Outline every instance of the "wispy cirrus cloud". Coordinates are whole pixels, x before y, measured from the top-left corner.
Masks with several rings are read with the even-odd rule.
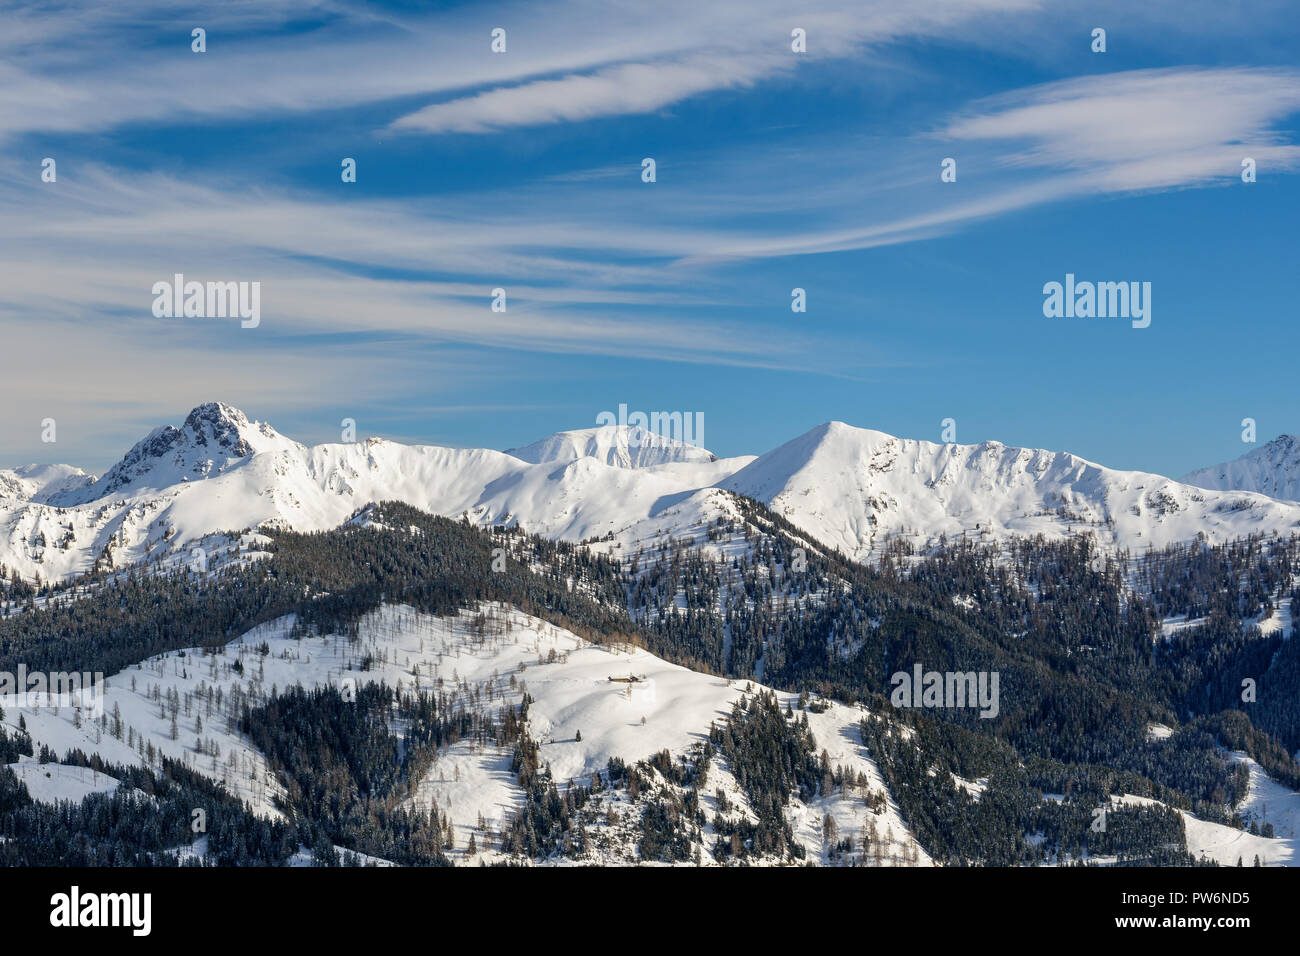
[[[298,347],[318,351],[350,337],[397,337],[417,347],[447,344],[528,352],[615,356],[631,354],[667,361],[811,369],[820,350],[814,335],[797,332],[764,333],[725,316],[737,303],[722,285],[703,280],[683,289],[646,258],[665,261],[689,243],[705,244],[707,237],[672,228],[628,230],[621,224],[561,216],[519,193],[454,202],[341,201],[312,194],[249,195],[236,181],[198,185],[163,174],[140,175],[96,166],[54,189],[19,179],[0,182],[0,214],[23,212],[31,223],[24,232],[0,231],[0,256],[6,264],[0,311],[9,327],[107,321],[128,338],[143,336],[206,353],[253,347],[253,336],[310,338]],[[152,286],[177,272],[198,281],[240,278],[262,283],[263,324],[256,334],[152,317]],[[509,305],[504,313],[490,310],[493,288],[505,288]],[[38,368],[16,368],[6,384],[43,375]],[[477,221],[467,215],[477,205]]]
[[[280,291],[281,320],[291,328],[407,334],[488,345],[509,340],[515,348],[615,353],[629,349],[676,360],[806,366],[793,339],[744,334],[708,311],[743,305],[707,263],[818,254],[898,244],[944,234],[985,218],[1082,196],[1234,181],[1246,153],[1273,169],[1295,168],[1300,155],[1279,123],[1300,108],[1300,73],[1275,69],[1186,69],[1099,75],[1022,90],[971,105],[932,134],[893,144],[896,159],[881,178],[889,187],[866,191],[858,184],[860,143],[851,140],[817,149],[817,163],[800,165],[782,150],[756,152],[739,165],[728,155],[701,164],[691,188],[658,199],[648,214],[636,196],[598,176],[419,202],[377,200],[343,203],[312,194],[246,194],[235,181],[198,185],[162,175],[126,176],[108,168],[88,169],[56,193],[16,179],[0,190],[0,211],[31,216],[32,228],[0,239],[13,274],[1,299],[15,309],[67,314],[96,307],[143,311],[140,289],[176,269],[240,275],[256,262],[258,275]],[[937,186],[937,158],[947,150],[958,154],[966,172],[957,190]],[[497,285],[508,287],[517,307],[512,314],[487,313],[482,303]],[[364,271],[408,269],[403,279],[364,275]],[[594,190],[604,198],[589,209],[573,200]],[[762,226],[737,212],[760,204]],[[682,291],[681,266],[692,270],[689,294]],[[96,257],[96,269],[62,252]],[[798,230],[773,229],[772,223],[799,223]]]
[[[903,88],[914,76],[888,77],[872,54],[890,43],[998,50],[1035,36],[1039,16],[1050,16],[1051,43],[1082,44],[1077,14],[1031,0],[816,1],[793,10],[783,2],[595,2],[455,6],[441,11],[307,0],[188,9],[153,3],[3,7],[12,29],[0,36],[0,147],[11,162],[0,164],[0,318],[13,349],[1,359],[3,421],[32,432],[24,395],[48,393],[50,368],[64,368],[63,414],[122,404],[123,382],[149,382],[157,397],[129,401],[131,421],[211,397],[292,408],[328,379],[342,400],[365,404],[407,393],[435,406],[496,407],[495,385],[559,357],[584,356],[605,369],[625,359],[848,376],[909,359],[817,324],[823,314],[791,321],[786,288],[805,281],[797,258],[915,242],[1037,206],[1080,198],[1236,182],[1241,156],[1255,157],[1264,175],[1296,169],[1297,70],[1271,67],[1168,68],[1085,75],[962,102],[962,87],[921,116],[878,126],[856,114],[790,115],[791,89],[815,98],[847,77],[876,94],[876,80]],[[640,184],[635,160],[600,148],[600,120],[660,113],[716,91],[757,98],[780,85],[782,112],[740,136],[680,137],[655,186]],[[430,147],[430,168],[472,163],[508,144],[510,131],[566,126],[567,152],[484,181],[398,190],[338,184],[335,157],[368,148],[388,162]],[[151,285],[181,271],[189,278],[262,281],[264,325],[257,331],[150,316]],[[242,129],[276,116],[319,127],[320,154],[303,157],[295,135],[271,149]],[[217,155],[173,154],[165,142],[197,132],[213,134]],[[56,133],[61,169],[57,185],[38,182],[32,157],[43,154]],[[960,159],[960,183],[939,184],[938,160],[948,154]],[[189,53],[189,29],[208,28],[209,53]],[[490,290],[502,285],[511,297],[508,313],[489,311]],[[490,29],[509,30],[509,53],[489,52]],[[792,27],[808,30],[807,57],[789,51]]]
[[[674,23],[675,44],[629,45],[616,60],[600,68],[557,76],[537,76],[526,82],[500,85],[421,108],[395,119],[389,128],[398,131],[483,134],[514,128],[650,113],[700,94],[744,87],[793,73],[799,61],[790,48],[793,27],[805,31],[807,57],[816,60],[848,56],[870,44],[958,35],[994,15],[1025,12],[1038,6],[1036,0],[978,0],[958,5],[935,0],[913,0],[909,4],[823,0],[792,9],[786,4],[760,0],[739,5],[675,3],[653,6],[654,20]],[[641,22],[647,9],[619,6],[629,36],[644,26],[647,37],[656,35],[650,24]]]
[[[1292,69],[1252,68],[1205,69],[1168,68],[1082,77],[1004,95],[977,105],[972,112],[947,125],[939,135],[958,142],[983,144],[1003,142],[1016,147],[998,159],[1003,166],[1083,172],[1095,188],[1116,191],[1193,185],[1237,173],[1242,156],[1265,159],[1276,168],[1293,169],[1300,163],[1300,146],[1285,142],[1289,133],[1278,125],[1300,111],[1300,73]]]
[[[1300,111],[1300,70],[1274,68],[1170,68],[1094,75],[1019,90],[972,104],[930,135],[913,138],[883,177],[895,186],[892,197],[872,195],[872,211],[853,203],[847,212],[828,208],[848,190],[844,180],[830,180],[797,192],[806,215],[819,194],[827,197],[826,219],[838,224],[776,233],[757,230],[717,244],[691,261],[764,258],[837,252],[910,242],[946,234],[978,221],[1042,205],[1093,196],[1238,183],[1243,158],[1250,157],[1267,173],[1290,173],[1300,169],[1300,148],[1291,119]],[[954,189],[937,188],[939,157],[952,155],[964,171]],[[920,180],[908,173],[923,168]]]
[[[553,4],[503,3],[415,13],[380,10],[370,4],[295,0],[263,5],[241,2],[211,8],[173,8],[160,3],[107,4],[79,3],[11,8],[14,29],[0,40],[0,136],[9,138],[36,131],[84,132],[110,130],[124,125],[292,115],[427,97],[445,98],[412,111],[406,103],[393,107],[392,128],[426,133],[475,132],[648,112],[700,93],[746,85],[794,70],[789,33],[795,25],[809,31],[808,59],[843,57],[871,42],[963,35],[986,19],[1037,8],[1040,0],[914,0],[906,5],[880,0],[814,0],[796,10],[775,0],[705,4],[676,0],[658,3],[569,1]],[[208,53],[191,54],[189,30],[196,25],[208,30]],[[508,54],[495,56],[489,49],[491,28],[508,29]],[[129,38],[142,55],[126,58],[115,54],[114,38]],[[73,18],[85,27],[68,34]]]
[[[509,87],[502,87],[426,107],[396,120],[390,127],[398,131],[488,133],[514,127],[589,120],[610,116],[649,113],[699,93],[750,85],[758,79],[793,70],[794,62],[788,55],[752,54],[748,56],[699,55],[672,61],[622,64],[589,74],[576,74]]]

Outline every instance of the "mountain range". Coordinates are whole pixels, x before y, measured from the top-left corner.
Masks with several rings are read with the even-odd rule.
[[[145,436],[100,477],[67,465],[5,470],[0,487],[0,672],[107,674],[99,715],[29,697],[6,702],[0,725],[0,830],[0,861],[127,859],[287,864],[324,863],[350,852],[371,863],[974,865],[1296,863],[1300,783],[1293,607],[1300,598],[1300,537],[1241,537],[1296,526],[1300,504],[1237,488],[1211,489],[1045,450],[919,442],[831,421],[761,455],[721,459],[704,449],[613,425],[565,432],[508,452],[367,441],[306,446],[226,404],[209,403]],[[200,547],[206,560],[236,561],[219,575],[107,573],[85,586],[44,590],[15,579],[191,562]],[[1153,554],[1129,577],[1126,562],[1097,562],[1079,532],[1112,551],[1205,538],[1230,544]],[[897,698],[899,677],[973,680],[979,697]],[[215,794],[239,798],[223,824],[195,841],[187,814]],[[1032,533],[998,566],[996,549],[943,548],[958,536],[995,546]],[[1221,465],[1223,481],[1261,474],[1286,456],[1264,455],[1249,472]],[[380,782],[384,814],[366,813],[361,780]],[[62,839],[47,823],[63,813],[81,839]],[[897,561],[898,542],[929,551],[927,561]],[[163,794],[159,810],[136,807],[138,792]],[[1245,677],[1266,691],[1239,708]],[[187,784],[164,793],[160,773]],[[1114,826],[1090,828],[1100,808]]]
[[[378,438],[352,443],[303,445],[222,402],[196,406],[180,426],[165,425],[150,432],[99,478],[70,465],[26,466],[0,471],[0,563],[27,578],[62,579],[86,571],[150,560],[184,559],[196,542],[235,542],[234,533],[268,526],[315,532],[337,526],[370,502],[395,499],[436,514],[466,518],[477,525],[509,525],[567,542],[611,538],[623,548],[704,526],[727,513],[728,492],[758,499],[812,538],[857,560],[869,560],[899,537],[920,548],[963,534],[994,543],[1019,535],[1063,536],[1089,531],[1103,549],[1145,550],[1200,536],[1214,543],[1258,532],[1300,530],[1300,447],[1296,438],[1286,435],[1235,462],[1195,472],[1179,482],[1156,474],[1110,469],[1066,452],[1018,448],[991,441],[966,446],[904,439],[840,422],[827,422],[762,455],[721,459],[699,447],[623,426],[607,426],[564,432],[511,451],[402,444]]]

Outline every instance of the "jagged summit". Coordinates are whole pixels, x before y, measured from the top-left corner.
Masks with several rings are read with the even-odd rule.
[[[193,408],[180,427],[166,425],[156,428],[130,449],[123,458],[97,481],[50,496],[50,503],[63,507],[100,499],[108,495],[138,488],[161,488],[222,473],[233,465],[261,452],[300,447],[265,423],[251,421],[241,410],[221,402],[208,402]]]
[[[197,446],[211,445],[229,452],[232,457],[246,457],[254,453],[254,445],[244,433],[254,426],[242,411],[220,402],[210,402],[195,407],[188,415],[181,429],[175,430],[191,438]],[[269,425],[260,425],[261,435],[275,434]]]

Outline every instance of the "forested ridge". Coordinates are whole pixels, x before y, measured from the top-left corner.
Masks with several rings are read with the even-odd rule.
[[[268,557],[204,575],[139,568],[84,580],[72,588],[35,587],[0,574],[0,600],[10,611],[0,623],[0,669],[113,671],[163,651],[222,644],[259,623],[293,613],[299,634],[354,634],[364,615],[384,603],[404,603],[431,614],[449,614],[487,600],[505,602],[596,642],[631,642],[696,669],[870,707],[887,719],[864,723],[862,738],[928,853],[946,862],[1025,863],[1087,851],[1176,864],[1177,835],[1168,815],[1125,809],[1105,839],[1087,831],[1087,809],[1111,794],[1143,795],[1230,825],[1243,790],[1240,771],[1223,751],[1244,749],[1278,780],[1300,788],[1294,753],[1300,746],[1300,660],[1289,632],[1254,628],[1293,595],[1300,550],[1294,539],[1257,537],[1212,548],[1202,542],[1134,556],[1101,554],[1086,535],[1062,541],[1023,538],[1000,550],[962,538],[924,556],[897,542],[872,569],[818,546],[756,501],[737,497],[737,518],[721,519],[698,539],[667,539],[616,559],[593,548],[549,541],[510,528],[480,529],[393,503],[372,506],[338,529],[316,534],[269,532]],[[381,723],[347,725],[328,694],[288,691],[245,716],[245,728],[290,786],[287,806],[314,845],[337,844],[387,858],[403,858],[398,832],[424,846],[409,862],[440,862],[441,820],[383,819],[420,769],[400,766],[394,779],[369,783],[357,759],[388,761]],[[500,842],[528,856],[580,851],[582,831],[555,831],[548,822],[579,811],[592,786],[562,793],[530,759],[527,737],[515,727],[519,780],[528,793],[527,812]],[[896,709],[890,702],[891,676],[919,664],[927,671],[998,673],[1001,697],[995,718],[974,708]],[[773,722],[761,702],[734,718],[712,748],[742,768],[757,736],[773,746],[796,746],[797,724]],[[813,773],[802,756],[789,765],[793,777],[752,795],[764,821],[739,843],[798,856],[775,811],[790,783],[806,789]],[[503,725],[465,727],[482,718],[444,712],[436,700],[402,699],[380,688],[382,708],[422,712],[430,759],[450,733],[501,734]],[[687,844],[652,836],[699,824],[699,809],[668,801],[656,806],[645,852],[671,858]],[[330,808],[323,779],[294,776],[304,762],[327,769],[358,798]],[[975,801],[935,768],[969,779],[989,778],[988,789]],[[1185,615],[1189,624],[1161,635],[1160,620]],[[911,727],[922,747],[900,745],[900,726]],[[1153,722],[1176,729],[1165,739],[1151,738]],[[1255,682],[1253,700],[1241,693],[1246,680]]]

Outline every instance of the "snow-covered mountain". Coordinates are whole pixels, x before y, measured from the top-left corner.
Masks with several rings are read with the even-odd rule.
[[[583,458],[592,458],[611,466],[623,468],[642,468],[677,462],[713,462],[718,457],[698,446],[659,435],[643,428],[608,425],[586,429],[562,432],[518,449],[509,449],[506,453],[529,463],[574,461]]]
[[[151,432],[97,482],[42,500],[0,499],[0,562],[28,577],[62,578],[110,561],[113,566],[189,553],[190,546],[218,532],[272,526],[308,531],[332,529],[371,501],[399,500],[436,514],[467,517],[478,524],[519,524],[539,534],[575,541],[621,531],[641,520],[660,517],[696,489],[708,488],[750,459],[685,461],[633,468],[612,466],[592,457],[531,462],[495,450],[402,445],[380,439],[348,444],[300,445],[227,405],[212,403],[193,409],[182,427],[164,426]],[[626,436],[610,435],[598,447],[627,447]],[[563,440],[537,444],[563,447]]]
[[[729,491],[760,499],[814,538],[857,559],[869,560],[894,536],[905,536],[921,547],[964,532],[992,541],[1019,534],[1093,532],[1103,546],[1139,550],[1205,535],[1213,542],[1259,531],[1300,529],[1300,505],[1247,492],[1205,490],[1152,474],[1111,470],[1066,453],[1008,447],[996,442],[945,445],[899,438],[837,422],[822,425],[758,458],[717,459],[702,449],[679,443],[649,443],[617,426],[562,433],[513,452],[399,444],[383,440],[305,447],[226,405],[213,403],[194,408],[181,427],[163,426],[135,445],[102,479],[47,493],[0,498],[0,562],[28,577],[62,578],[92,567],[179,556],[216,533],[270,526],[319,531],[336,526],[371,501],[400,500],[424,510],[484,524],[518,525],[549,537],[573,541],[612,537],[626,548],[665,534],[685,536],[730,513]]]
[[[1184,477],[1182,482],[1204,488],[1225,491],[1234,490],[1255,492],[1288,501],[1300,501],[1300,435],[1283,435],[1232,461],[1194,471]]]
[[[904,536],[919,545],[936,542],[940,535],[973,534],[985,540],[1040,533],[1054,537],[1080,532],[1092,532],[1103,547],[1138,549],[1191,539],[1201,532],[1214,542],[1265,529],[1300,529],[1300,507],[1251,494],[1206,491],[1155,474],[1108,469],[1068,453],[1010,447],[994,441],[965,446],[904,439],[831,421],[756,459],[720,485],[760,500],[813,536],[857,559],[869,558],[890,536]]]
[[[130,449],[125,456],[99,480],[49,496],[49,503],[59,506],[71,506],[102,499],[113,494],[130,494],[166,488],[181,483],[219,475],[261,453],[300,450],[302,446],[282,436],[266,423],[251,422],[243,412],[223,403],[216,402],[200,405],[192,410],[180,428],[170,425],[157,428]]]

